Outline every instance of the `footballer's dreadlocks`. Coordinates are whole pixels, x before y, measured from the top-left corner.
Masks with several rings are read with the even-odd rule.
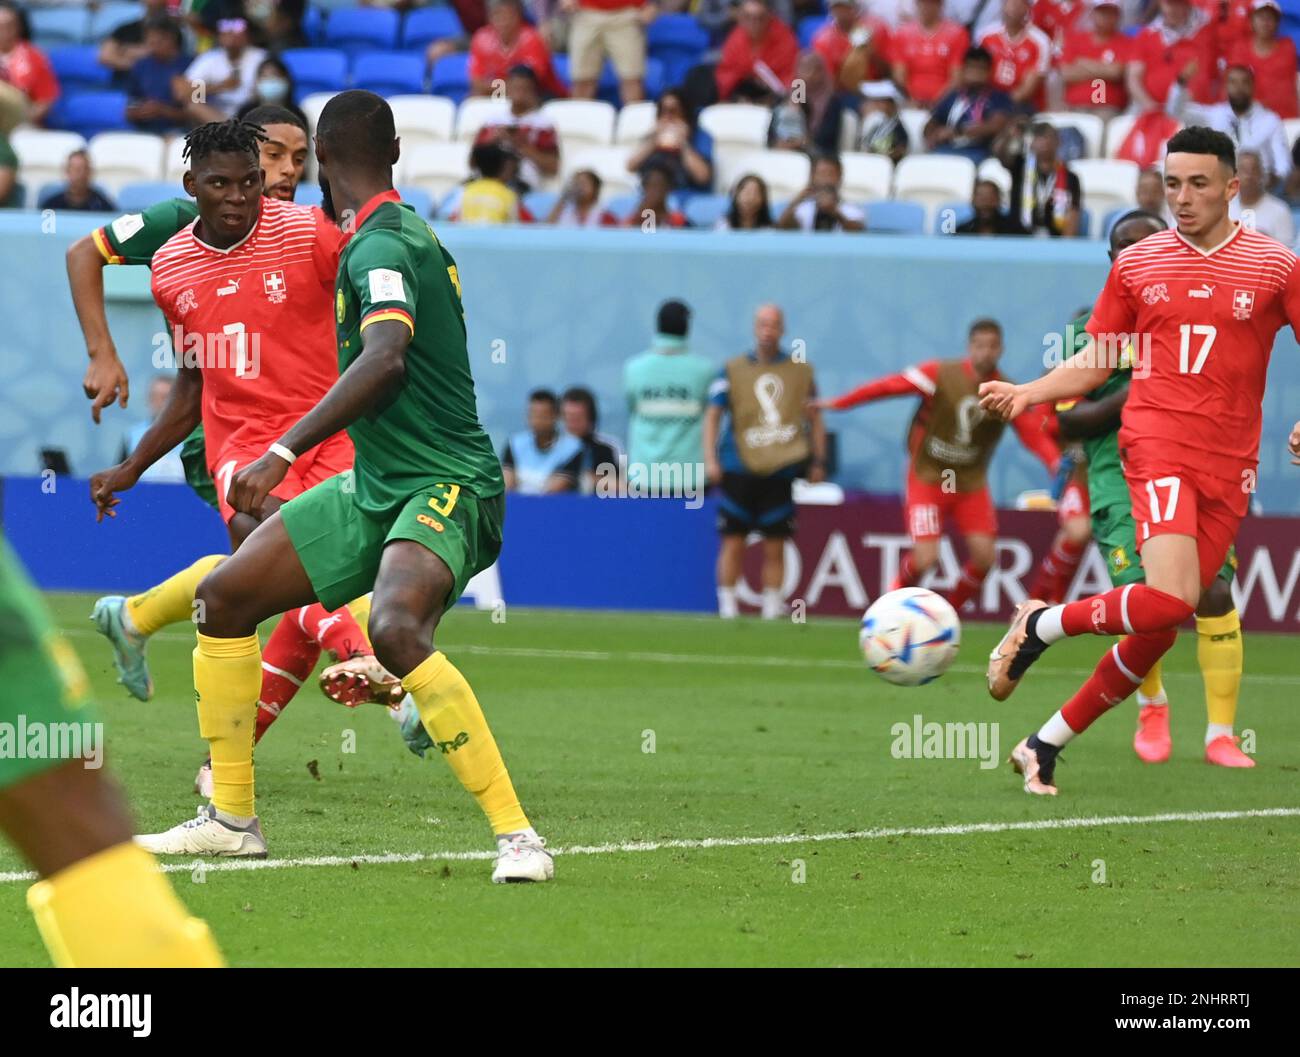
[[[245,121],[234,119],[222,122],[212,122],[196,127],[185,136],[183,159],[192,165],[213,153],[244,153],[256,159],[260,157],[260,143],[267,138],[261,126]]]

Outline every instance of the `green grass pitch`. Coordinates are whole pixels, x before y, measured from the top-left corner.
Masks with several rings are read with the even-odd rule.
[[[559,853],[553,885],[492,886],[488,858],[492,843],[482,816],[441,758],[416,759],[379,708],[347,711],[306,687],[258,749],[259,809],[274,861],[342,857],[343,864],[191,873],[188,863],[172,877],[185,903],[208,921],[235,965],[1176,965],[1297,964],[1293,914],[1300,892],[1300,818],[1283,816],[1136,823],[1132,817],[1300,807],[1300,731],[1293,637],[1248,635],[1239,731],[1253,730],[1258,767],[1228,772],[1202,763],[1204,708],[1192,634],[1184,634],[1165,664],[1173,714],[1174,758],[1162,767],[1142,766],[1130,748],[1136,706],[1128,701],[1067,751],[1057,773],[1062,795],[1050,801],[1026,796],[1006,764],[983,769],[976,759],[895,759],[892,726],[920,714],[925,721],[997,723],[1000,759],[1076,687],[1103,647],[1093,638],[1056,646],[1008,703],[993,703],[983,688],[982,663],[1000,629],[970,624],[956,668],[933,685],[911,691],[886,686],[860,664],[852,622],[764,623],[650,615],[510,610],[504,623],[462,607],[445,620],[439,642],[476,687],[530,817]],[[141,826],[161,829],[194,814],[191,782],[204,753],[193,711],[188,628],[171,628],[150,646],[157,698],[141,705],[116,687],[106,646],[89,628],[89,596],[53,595],[49,601],[90,672],[108,729],[110,766],[127,787]],[[14,967],[48,964],[23,900],[22,864],[7,846],[0,854],[0,962]],[[1111,822],[947,833],[871,831],[1098,818]],[[700,846],[707,839],[787,837],[787,841]],[[417,861],[377,863],[352,859],[386,853],[416,854]],[[852,832],[859,836],[815,841],[796,836]],[[674,842],[653,850],[597,846]]]

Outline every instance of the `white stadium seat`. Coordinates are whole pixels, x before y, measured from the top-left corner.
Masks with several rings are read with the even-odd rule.
[[[653,130],[656,120],[656,104],[649,101],[641,101],[625,105],[618,113],[613,141],[614,145],[636,145]]]
[[[163,180],[165,146],[162,138],[152,134],[128,132],[105,132],[92,137],[88,148],[94,172],[94,181],[112,194],[126,183]]]
[[[300,107],[307,119],[310,133],[314,136],[318,120],[326,103],[338,93],[334,92],[318,92],[310,94],[303,98]]]
[[[1293,147],[1298,137],[1300,137],[1300,117],[1297,118],[1283,119],[1283,125],[1285,141],[1289,147]]]
[[[856,151],[858,146],[858,140],[860,129],[860,121],[857,113],[850,109],[846,108],[841,112],[841,125],[837,151],[841,153]]]
[[[426,143],[437,142],[448,142],[452,140],[456,114],[455,104],[449,99],[428,95],[397,95],[387,98],[394,115],[397,134],[402,142],[402,150],[409,150]]]
[[[501,117],[509,112],[509,104],[506,100],[487,97],[468,97],[460,104],[457,114],[455,130],[455,139],[464,142],[472,142],[485,123],[491,118]]]
[[[1136,120],[1135,115],[1125,114],[1120,114],[1112,117],[1107,124],[1105,135],[1105,147],[1103,156],[1107,158],[1115,158],[1119,148],[1131,130]]]
[[[1004,198],[1011,192],[1012,177],[1010,173],[997,158],[990,157],[981,163],[977,172],[977,179],[989,180],[998,185],[1003,194]]]
[[[1102,148],[1105,126],[1103,119],[1094,114],[1079,112],[1064,111],[1042,113],[1034,120],[1046,122],[1059,129],[1070,127],[1077,129],[1084,140],[1087,158],[1099,158],[1103,156]]]
[[[447,193],[466,179],[469,174],[469,145],[465,143],[427,143],[403,153],[400,163],[400,175],[395,182],[414,186],[426,191],[439,202]]]
[[[809,157],[802,152],[786,150],[762,150],[749,152],[738,156],[736,160],[735,176],[737,180],[751,173],[760,176],[767,184],[770,200],[775,202],[786,201],[795,197],[808,186],[811,166]]]
[[[882,155],[850,151],[840,154],[844,175],[841,193],[846,200],[852,202],[864,202],[889,198],[894,166],[890,158]]]
[[[80,134],[72,132],[22,128],[10,133],[10,143],[19,160],[19,176],[27,189],[29,200],[34,202],[39,189],[47,184],[63,180],[66,160],[69,154],[86,146],[86,142]]]
[[[913,154],[903,158],[896,167],[894,178],[894,198],[916,202],[927,208],[927,227],[936,207],[956,201],[970,202],[976,175],[976,166],[970,159],[953,155],[926,154],[918,155]]]
[[[899,113],[899,119],[908,134],[909,140],[909,153],[916,154],[924,153],[926,149],[923,135],[923,131],[930,118],[930,111],[919,108],[902,108]]]
[[[1113,159],[1086,159],[1071,163],[1070,168],[1079,177],[1083,198],[1084,207],[1092,211],[1096,217],[1103,217],[1113,209],[1135,205],[1136,186],[1140,168],[1133,162]]]
[[[713,146],[714,186],[721,191],[729,188],[741,174],[735,165],[740,156],[766,146],[768,130],[773,113],[768,108],[746,104],[717,104],[706,108],[699,114],[699,126],[712,138]]]
[[[561,155],[590,147],[602,147],[612,145],[616,114],[615,108],[609,103],[599,100],[583,100],[561,99],[549,102],[542,107],[543,112],[554,124],[560,144]]]
[[[183,156],[185,144],[183,136],[177,136],[168,142],[165,149],[164,160],[164,179],[169,181],[180,182],[188,168],[188,164]]]
[[[602,181],[601,202],[617,196],[637,193],[639,189],[639,177],[627,170],[627,161],[631,151],[624,147],[593,147],[562,156],[562,177],[566,182],[572,172],[582,169],[594,171]]]

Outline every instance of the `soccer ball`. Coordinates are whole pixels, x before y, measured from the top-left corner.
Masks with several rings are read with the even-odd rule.
[[[893,591],[879,597],[866,611],[862,619],[859,642],[867,664],[884,680],[900,686],[919,686],[936,679],[945,672],[957,654],[960,641],[960,620],[955,610],[944,598],[926,588],[910,587]]]

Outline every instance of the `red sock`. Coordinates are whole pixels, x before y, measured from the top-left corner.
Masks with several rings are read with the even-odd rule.
[[[901,559],[897,575],[890,587],[890,591],[898,590],[905,587],[914,586],[918,578],[916,574],[912,553],[908,552]]]
[[[1061,709],[1062,716],[1072,730],[1080,734],[1101,715],[1134,693],[1154,665],[1173,644],[1177,636],[1177,626],[1156,631],[1144,632],[1126,637],[1106,652],[1092,674],[1081,688]]]
[[[1067,636],[1086,634],[1113,635],[1129,635],[1174,629],[1194,613],[1194,608],[1179,598],[1144,584],[1131,584],[1066,604],[1061,613],[1062,629]]]
[[[321,646],[298,623],[294,614],[286,614],[281,618],[263,650],[262,683],[255,729],[255,742],[259,741],[311,674],[321,653]]]
[[[946,598],[956,611],[960,611],[967,601],[973,598],[986,577],[988,570],[979,568],[972,562],[968,561],[963,567],[959,580],[955,587],[947,593]]]
[[[1066,537],[1060,537],[1041,563],[1035,580],[1029,596],[1055,605],[1062,600],[1081,562],[1088,543],[1077,543]]]
[[[371,655],[373,651],[352,614],[345,606],[332,612],[326,611],[318,602],[286,614],[296,621],[301,629],[332,655],[336,662],[357,655]]]

